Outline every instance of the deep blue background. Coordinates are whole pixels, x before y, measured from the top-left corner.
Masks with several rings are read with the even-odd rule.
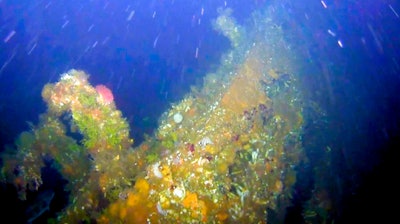
[[[276,22],[284,29],[285,37],[300,63],[298,74],[306,98],[304,114],[307,119],[303,138],[304,148],[311,162],[299,168],[299,178],[294,190],[295,205],[289,211],[288,223],[300,223],[301,203],[308,200],[314,187],[319,184],[327,188],[333,198],[335,223],[371,221],[383,222],[396,216],[395,208],[389,202],[398,203],[397,172],[400,118],[400,56],[400,4],[395,1],[324,1],[328,7],[324,8],[321,1],[278,1],[225,1],[234,11],[234,16],[240,24],[247,20],[251,11],[269,4],[274,4]],[[191,85],[199,83],[207,72],[212,72],[219,64],[219,58],[230,46],[228,41],[212,29],[211,20],[216,18],[218,7],[224,6],[224,1],[48,1],[0,1],[0,138],[2,145],[13,141],[20,132],[28,129],[27,121],[37,122],[38,115],[47,109],[39,96],[44,83],[57,81],[60,74],[72,68],[82,69],[91,74],[90,81],[94,85],[102,83],[113,89],[117,106],[130,123],[132,135],[139,144],[144,133],[150,134],[157,126],[157,119],[170,105],[183,97],[190,89]],[[317,103],[324,115],[313,114],[311,101]],[[3,41],[13,29],[15,34],[8,42]],[[133,9],[135,13],[131,20],[127,20]],[[6,207],[13,208],[11,204],[1,204]],[[194,56],[199,47],[198,59]],[[333,150],[327,154],[328,147]],[[324,177],[316,177],[316,173]]]
[[[397,178],[400,131],[400,32],[399,3],[395,1],[324,1],[328,7],[324,8],[320,1],[289,1],[281,4],[285,9],[282,18],[286,18],[283,26],[287,32],[288,38],[302,55],[304,62],[300,77],[307,98],[316,102],[325,114],[323,119],[317,118],[314,113],[305,114],[308,120],[304,130],[303,143],[310,162],[299,169],[299,178],[303,180],[296,183],[294,197],[298,201],[308,200],[311,194],[310,190],[318,185],[327,189],[330,194],[333,206],[332,213],[336,223],[386,223],[397,218],[396,208],[390,204],[399,202],[398,190],[399,185],[394,182]],[[300,218],[295,216],[302,210],[295,206],[290,211],[292,215],[288,222],[301,223]],[[338,44],[339,39],[344,47]],[[329,34],[331,30],[335,35]]]
[[[90,81],[93,85],[102,83],[111,88],[114,93],[117,106],[129,120],[132,128],[132,136],[140,143],[144,133],[151,134],[153,129],[157,127],[157,120],[161,113],[167,109],[170,103],[178,101],[190,90],[190,86],[202,80],[202,76],[218,66],[221,53],[229,48],[229,42],[211,28],[211,20],[217,17],[217,8],[225,5],[224,1],[133,1],[101,1],[4,1],[0,3],[0,38],[0,65],[4,67],[0,71],[0,115],[1,139],[9,143],[18,133],[27,128],[26,121],[36,121],[38,114],[45,111],[45,106],[40,98],[40,92],[45,83],[57,81],[60,74],[72,68],[84,70],[91,74]],[[246,18],[257,3],[240,8],[235,14]],[[16,33],[8,42],[3,41],[12,30]],[[234,2],[227,5],[234,7],[238,5]],[[198,58],[194,57],[198,47]],[[129,19],[131,12],[133,16]]]

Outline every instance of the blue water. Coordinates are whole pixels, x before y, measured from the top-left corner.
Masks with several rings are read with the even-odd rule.
[[[131,128],[131,134],[138,146],[146,134],[151,135],[158,125],[158,119],[171,103],[179,101],[190,91],[190,86],[201,83],[204,75],[215,70],[219,65],[221,55],[231,48],[229,41],[211,28],[211,20],[217,18],[217,8],[227,6],[233,9],[233,15],[240,24],[249,19],[251,13],[270,4],[274,4],[287,41],[296,52],[301,65],[297,74],[303,86],[302,90],[308,99],[318,105],[324,116],[309,113],[305,115],[308,120],[304,128],[303,144],[310,162],[299,167],[299,177],[293,195],[293,206],[288,209],[286,223],[302,223],[301,210],[303,203],[309,199],[315,185],[323,186],[331,193],[332,203],[329,219],[339,223],[348,223],[374,220],[382,222],[396,216],[395,209],[388,204],[398,194],[394,182],[397,178],[396,156],[400,138],[400,3],[393,1],[309,1],[282,1],[277,3],[266,1],[187,1],[181,0],[171,1],[32,1],[0,0],[0,145],[11,144],[21,131],[30,129],[28,122],[37,123],[39,114],[47,109],[41,98],[42,87],[49,82],[57,82],[60,74],[72,68],[82,69],[91,74],[89,81],[93,84],[104,84],[113,90],[116,105],[128,120]],[[0,215],[15,218],[9,211],[23,211],[24,204],[9,196],[6,202],[1,202]],[[1,189],[2,196],[7,193],[5,187]],[[331,151],[327,158],[326,150]]]

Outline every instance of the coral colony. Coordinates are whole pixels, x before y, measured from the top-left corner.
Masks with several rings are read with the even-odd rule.
[[[160,125],[153,136],[149,137],[137,147],[133,147],[133,141],[130,137],[128,123],[116,107],[112,91],[103,85],[93,86],[88,82],[89,75],[83,71],[71,70],[62,75],[57,83],[48,84],[43,88],[42,96],[48,107],[46,112],[40,116],[40,121],[29,131],[21,133],[15,143],[16,149],[11,149],[1,155],[3,162],[1,177],[6,181],[15,185],[19,191],[20,199],[25,200],[27,190],[38,190],[42,184],[41,168],[45,166],[43,158],[52,158],[52,165],[68,182],[65,190],[69,192],[69,204],[59,213],[55,221],[61,223],[97,222],[102,223],[266,223],[268,210],[278,212],[283,208],[278,205],[288,205],[291,193],[291,187],[296,181],[295,165],[304,157],[301,152],[300,135],[303,122],[300,95],[296,87],[296,80],[290,75],[280,76],[280,74],[294,74],[288,61],[290,52],[286,52],[279,26],[274,25],[266,15],[253,15],[259,22],[254,34],[241,32],[243,28],[239,27],[231,17],[229,11],[220,11],[221,15],[216,21],[215,28],[230,39],[234,48],[223,57],[220,68],[214,73],[206,75],[202,88],[195,87],[182,101],[175,104],[160,118]],[[82,137],[78,140],[73,137],[78,134]]]
[[[114,97],[110,89],[103,85],[97,85],[95,88],[97,92],[100,96],[100,100],[106,104],[109,104],[113,102],[114,101]]]

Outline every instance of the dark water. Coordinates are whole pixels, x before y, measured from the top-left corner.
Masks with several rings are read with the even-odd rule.
[[[305,4],[295,3],[287,5],[289,13],[295,20],[295,24],[289,24],[287,28],[297,30],[290,38],[300,44],[308,61],[313,66],[305,66],[304,84],[310,91],[310,96],[318,101],[326,111],[326,120],[313,123],[309,126],[309,134],[305,138],[308,155],[315,167],[309,169],[319,170],[324,185],[334,192],[334,203],[338,209],[334,212],[337,217],[336,221],[340,223],[364,222],[369,223],[386,221],[396,217],[394,208],[387,204],[396,197],[397,187],[391,183],[396,175],[396,157],[399,144],[399,57],[399,17],[395,8],[400,6],[394,2],[380,3],[372,1],[353,1],[345,3],[331,2],[329,8],[318,7],[320,2]],[[327,146],[339,149],[332,151],[330,159],[322,156],[322,152]],[[338,40],[343,43],[343,47],[339,47]],[[306,186],[298,186],[305,188],[312,184],[307,182]],[[329,28],[335,35],[326,32]],[[332,169],[324,170],[325,166]],[[309,19],[305,18],[305,13]]]
[[[105,84],[113,91],[117,107],[129,121],[135,144],[140,144],[145,133],[151,135],[158,124],[157,120],[170,104],[183,98],[192,85],[201,83],[203,76],[218,68],[220,55],[231,48],[227,39],[212,29],[211,20],[217,17],[217,8],[226,4],[233,9],[233,16],[242,24],[249,18],[252,11],[274,4],[287,41],[296,52],[301,65],[298,72],[304,94],[313,104],[304,106],[320,110],[319,114],[305,112],[306,123],[303,139],[304,148],[310,163],[299,166],[297,182],[294,187],[293,206],[288,209],[286,223],[303,223],[301,212],[305,202],[309,200],[315,186],[322,186],[331,194],[331,203],[328,220],[337,223],[352,223],[372,220],[381,222],[397,216],[395,210],[388,202],[397,203],[398,192],[396,184],[400,121],[400,4],[394,1],[350,1],[342,3],[335,1],[286,1],[275,3],[263,1],[94,1],[2,1],[0,5],[0,144],[4,145],[12,143],[20,132],[29,129],[28,121],[36,124],[39,114],[45,111],[46,107],[41,98],[41,89],[46,83],[57,81],[60,74],[72,68],[82,69],[91,74],[90,80],[92,84]],[[10,213],[24,211],[26,204],[17,200],[11,186],[1,185],[1,215],[23,222],[24,218]],[[48,171],[54,185],[48,187],[61,192],[63,183],[58,174]],[[51,211],[59,211],[67,201],[61,197]]]
[[[310,96],[318,101],[326,111],[326,120],[313,123],[309,126],[309,134],[305,138],[308,155],[315,167],[308,169],[319,170],[323,182],[334,194],[334,203],[338,209],[334,212],[337,217],[336,222],[342,223],[367,222],[365,223],[384,222],[395,217],[395,209],[388,204],[392,200],[396,201],[396,185],[391,184],[396,174],[396,157],[399,146],[399,78],[399,28],[398,23],[399,17],[395,8],[400,6],[395,2],[380,3],[372,1],[350,1],[346,3],[330,2],[328,8],[318,7],[321,3],[317,1],[309,4],[292,3],[287,5],[290,16],[296,20],[286,28],[296,30],[290,38],[301,46],[310,65],[305,67],[304,84],[310,91]],[[322,157],[322,152],[326,146],[338,149],[332,151],[331,158]],[[306,186],[298,186],[304,189],[315,183],[306,182]],[[327,29],[332,30],[336,35],[328,34]],[[339,40],[343,43],[343,48],[338,45]],[[299,199],[303,197],[301,189]],[[332,168],[324,170],[324,166]],[[309,182],[319,181],[314,179]],[[309,19],[305,18],[305,13]]]

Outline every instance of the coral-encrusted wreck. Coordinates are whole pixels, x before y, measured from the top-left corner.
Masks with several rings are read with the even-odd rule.
[[[234,49],[223,57],[221,66],[215,73],[206,75],[202,87],[193,87],[192,92],[163,115],[160,119],[160,125],[154,136],[148,138],[138,147],[132,148],[133,141],[129,136],[129,126],[110,98],[105,104],[98,100],[98,91],[88,83],[88,75],[82,71],[72,70],[62,75],[58,83],[45,85],[42,96],[48,105],[48,111],[41,116],[40,123],[32,127],[31,131],[22,133],[16,143],[17,153],[4,153],[1,157],[4,163],[2,174],[5,181],[12,182],[19,188],[22,200],[27,189],[37,190],[42,183],[40,168],[44,166],[43,157],[52,158],[54,167],[69,181],[70,203],[57,217],[59,223],[95,222],[100,223],[263,223],[268,221],[268,210],[278,211],[288,204],[291,186],[295,183],[295,167],[302,158],[300,136],[303,121],[300,95],[297,89],[287,50],[282,40],[281,30],[263,14],[254,16],[259,22],[254,32],[243,38],[236,33],[229,36],[235,38]],[[232,19],[224,33],[236,30]],[[229,13],[217,24],[222,27],[229,19]],[[83,138],[79,143],[70,133],[79,133]]]

